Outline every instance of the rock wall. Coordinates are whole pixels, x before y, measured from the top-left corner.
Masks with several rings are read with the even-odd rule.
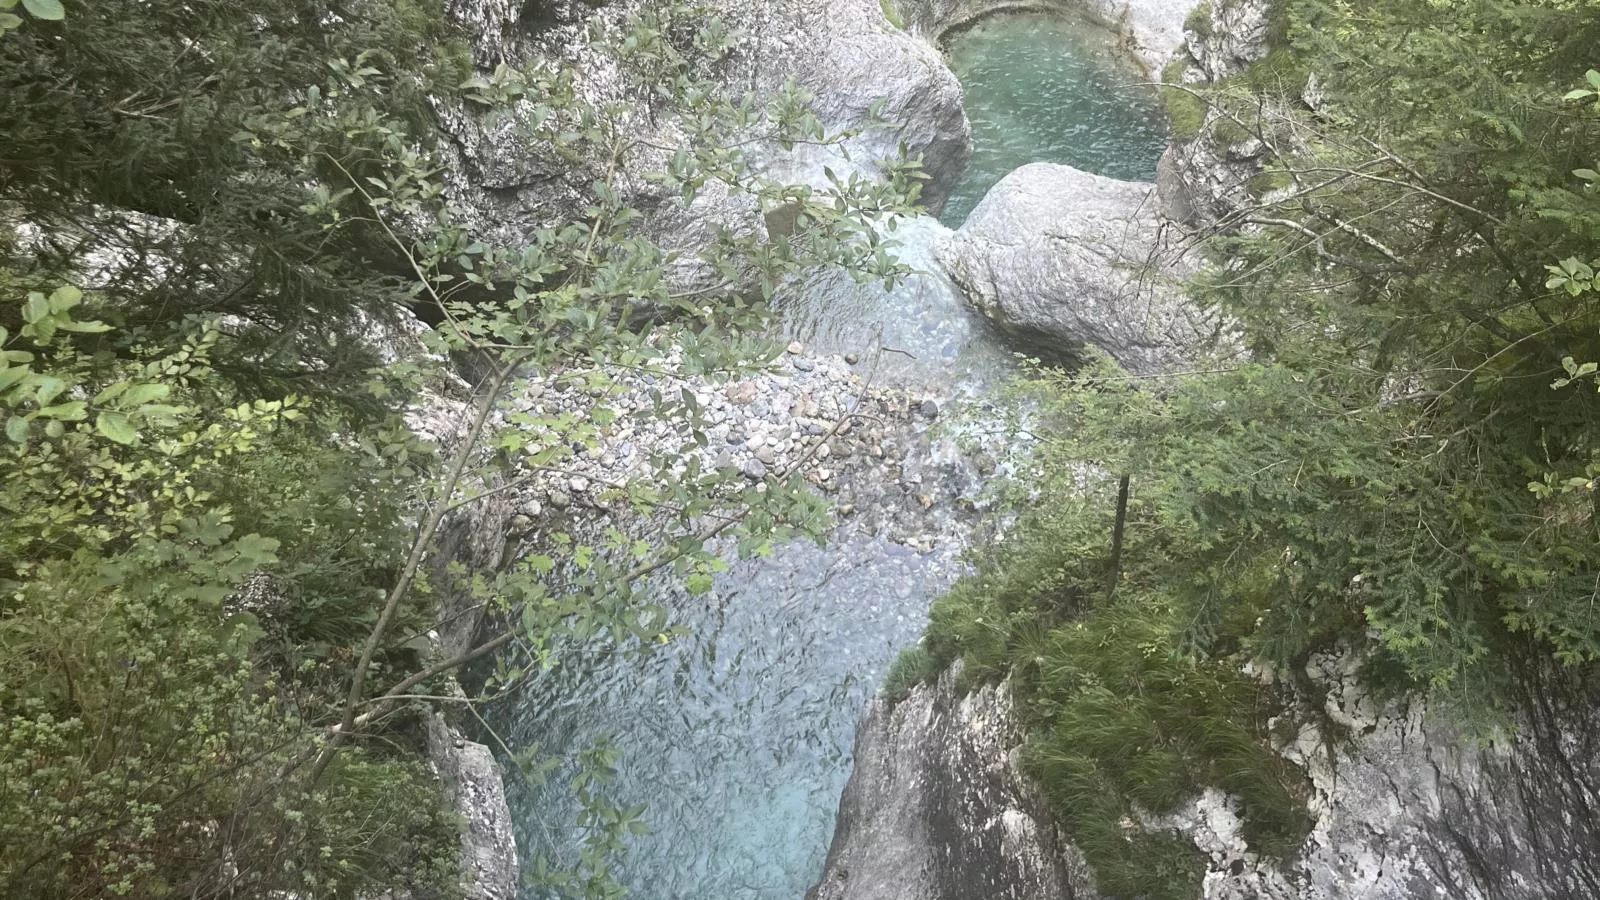
[[[810,900],[1081,900],[1093,896],[1085,870],[1043,815],[1036,793],[1019,775],[1010,757],[1019,740],[1014,727],[1009,693],[1005,686],[987,686],[964,696],[955,688],[959,672],[952,670],[931,685],[919,685],[897,703],[881,697],[872,703],[860,727],[855,748],[855,768],[844,792],[834,838],[822,880],[807,895]]]
[[[518,857],[500,769],[491,752],[485,745],[467,740],[456,730],[447,725],[442,715],[436,714],[430,719],[428,730],[429,757],[443,784],[446,799],[462,820],[461,866],[465,900],[517,900],[519,885]]]
[[[1595,718],[1595,691],[1533,665],[1519,677],[1520,706],[1514,735],[1491,742],[1465,735],[1419,702],[1378,703],[1357,684],[1355,659],[1326,654],[1308,664],[1308,679],[1326,693],[1321,712],[1349,740],[1328,742],[1321,728],[1309,725],[1282,752],[1304,768],[1315,789],[1308,807],[1316,822],[1300,852],[1285,866],[1259,860],[1240,840],[1230,800],[1211,790],[1181,812],[1161,822],[1187,832],[1210,861],[1205,900],[1569,900],[1600,897],[1600,728]]]
[[[1215,108],[1208,106],[1202,113],[1193,133],[1176,133],[1158,166],[1163,208],[1169,217],[1198,230],[1227,229],[1237,212],[1254,204],[1252,181],[1261,172],[1268,150],[1261,141]],[[1195,89],[1205,89],[1235,77],[1268,55],[1269,18],[1267,0],[1211,0],[1195,10],[1185,27],[1184,40],[1163,72],[1163,79]]]
[[[1208,862],[1200,900],[1592,900],[1600,895],[1600,725],[1597,689],[1551,673],[1525,672],[1515,735],[1490,744],[1464,735],[1417,703],[1377,703],[1357,686],[1354,659],[1329,655],[1312,660],[1305,674],[1326,694],[1322,709],[1341,734],[1330,743],[1321,729],[1310,725],[1280,751],[1304,768],[1313,785],[1311,832],[1295,858],[1281,864],[1261,857],[1244,843],[1233,799],[1209,789],[1172,815],[1143,817],[1142,827],[1186,833]],[[856,769],[846,789],[825,874],[807,900],[966,900],[977,897],[1037,900],[1087,900],[1098,897],[1084,859],[1054,827],[1015,762],[1019,738],[1005,686],[987,686],[963,697],[955,689],[955,672],[946,672],[935,685],[919,686],[897,705],[880,698],[870,707],[857,740]]]

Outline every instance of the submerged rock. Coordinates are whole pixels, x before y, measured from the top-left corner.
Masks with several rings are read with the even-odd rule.
[[[1132,372],[1167,370],[1195,357],[1216,334],[1217,325],[1188,301],[1178,282],[1194,268],[1167,237],[1153,185],[1104,178],[1063,165],[1040,163],[1016,169],[989,192],[956,234],[939,246],[939,258],[973,304],[1000,326],[1048,355],[1071,354],[1086,344],[1099,347]]]
[[[1095,896],[1075,852],[1059,841],[1054,827],[1041,814],[1040,800],[1015,767],[1012,753],[1020,741],[1012,720],[1010,693],[1004,685],[986,686],[963,698],[956,689],[957,672],[951,670],[932,685],[918,685],[897,703],[881,696],[871,704],[856,738],[854,770],[846,787],[823,879],[807,894],[808,900],[1082,900]]]

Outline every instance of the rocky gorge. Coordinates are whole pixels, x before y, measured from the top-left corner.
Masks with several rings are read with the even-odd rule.
[[[1004,448],[980,461],[954,437],[984,414],[989,386],[1009,375],[1013,348],[1060,360],[1093,346],[1136,375],[1189,366],[1227,327],[1191,306],[1180,286],[1201,264],[1194,236],[1228,217],[1257,169],[1262,148],[1209,140],[1205,131],[1173,141],[1153,183],[1121,181],[1042,161],[1002,178],[956,229],[924,217],[899,225],[900,252],[920,270],[892,296],[843,282],[806,285],[776,299],[789,349],[770,370],[732,383],[690,380],[712,424],[704,462],[735,467],[753,483],[793,466],[833,503],[841,523],[833,538],[855,556],[881,560],[846,576],[838,558],[797,550],[771,567],[737,569],[725,582],[719,624],[735,622],[660,669],[587,675],[606,687],[589,695],[564,682],[532,698],[558,708],[559,691],[579,691],[566,705],[614,703],[676,743],[694,738],[704,723],[655,721],[647,706],[703,700],[729,749],[770,763],[754,773],[681,757],[651,776],[676,791],[679,777],[711,782],[749,807],[719,819],[699,792],[665,802],[669,843],[703,830],[755,857],[784,844],[816,840],[819,822],[832,822],[840,762],[852,760],[829,849],[775,867],[760,861],[686,875],[651,850],[638,870],[660,897],[688,897],[720,880],[727,896],[782,896],[803,880],[816,900],[1098,897],[1092,873],[1017,764],[1020,736],[1007,683],[962,690],[953,671],[895,698],[869,696],[894,653],[914,642],[925,602],[962,572],[961,556],[985,502],[981,484]],[[1285,863],[1265,858],[1242,840],[1235,800],[1209,789],[1176,813],[1128,825],[1187,835],[1204,861],[1207,900],[1340,900],[1360,898],[1525,898],[1594,896],[1600,881],[1593,854],[1565,848],[1596,847],[1594,735],[1587,697],[1532,698],[1523,735],[1508,744],[1480,747],[1419,705],[1378,700],[1354,685],[1354,660],[1332,653],[1311,662],[1304,676],[1327,693],[1318,716],[1276,749],[1307,773],[1312,828],[1301,850]],[[828,128],[856,128],[878,113],[892,128],[867,130],[839,149],[770,150],[763,163],[802,182],[825,184],[824,171],[879,176],[872,162],[901,147],[924,158],[929,209],[936,212],[972,152],[960,85],[939,57],[942,36],[983,16],[1027,9],[1092,15],[1119,35],[1130,59],[1155,74],[1179,58],[1185,81],[1224,80],[1265,55],[1266,11],[1250,2],[1018,3],[999,0],[834,0],[810,5],[778,0],[720,0],[716,7],[749,36],[720,77],[769,94],[791,77],[811,90]],[[454,555],[485,567],[535,542],[546,517],[606,516],[606,488],[638,476],[631,460],[652,435],[617,431],[569,471],[543,474],[454,526]],[[575,202],[584,173],[512,143],[512,132],[449,110],[459,197],[489,225],[515,233],[557,218]],[[460,0],[452,8],[482,36],[474,50],[479,67],[551,54],[582,70],[587,90],[608,91],[606,66],[572,41],[575,25],[596,12],[586,3],[515,4]],[[475,897],[516,897],[513,830],[529,834],[485,772],[487,749],[441,731],[435,751],[467,814]],[[688,220],[665,218],[655,226],[693,246],[721,224],[761,232],[775,227],[772,214],[737,198],[710,196]],[[686,693],[657,692],[673,671],[718,656],[760,661]],[[576,713],[507,718],[511,734],[591,734],[604,726]],[[818,694],[766,703],[750,684],[774,678],[821,681]],[[557,384],[524,384],[520,402],[552,412],[567,402]],[[805,665],[764,657],[758,644],[799,633]],[[752,599],[780,607],[739,611],[739,582],[769,586]],[[519,811],[563,808],[561,798],[523,795]],[[773,834],[754,819],[786,816],[806,826]],[[825,747],[797,761],[777,748],[813,740]],[[658,187],[641,179],[630,186],[646,209]],[[641,405],[650,385],[634,381],[627,401]],[[878,629],[879,637],[856,644],[849,632]],[[773,787],[783,779],[806,784],[787,795]],[[867,705],[859,726],[840,714]],[[837,620],[818,629],[807,616]],[[1562,788],[1537,783],[1546,771]]]

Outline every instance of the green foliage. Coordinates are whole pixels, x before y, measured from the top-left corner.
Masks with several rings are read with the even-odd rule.
[[[919,645],[903,650],[896,658],[885,676],[879,693],[892,704],[904,699],[911,689],[938,676],[939,669],[934,658],[923,645]]]
[[[1194,896],[1204,862],[1186,841],[1139,827],[1140,815],[1168,813],[1209,785],[1237,797],[1245,836],[1256,851],[1280,857],[1292,854],[1310,825],[1303,810],[1304,787],[1296,773],[1273,749],[1267,723],[1286,712],[1269,688],[1239,673],[1247,654],[1238,652],[1239,623],[1233,623],[1233,650],[1194,658],[1184,645],[1183,608],[1170,591],[1185,575],[1164,561],[1194,534],[1159,518],[1143,490],[1130,510],[1125,561],[1113,599],[1106,598],[1115,483],[1085,491],[1078,484],[1077,468],[1051,452],[1027,481],[1037,492],[1009,538],[980,557],[978,574],[960,583],[934,606],[926,640],[936,669],[960,657],[969,679],[1011,678],[1027,739],[1023,762],[1040,784],[1053,812],[1094,867],[1099,887],[1110,895],[1184,899]]]
[[[1208,108],[1206,101],[1194,93],[1192,88],[1180,87],[1188,64],[1180,57],[1175,57],[1162,73],[1163,86],[1161,90],[1171,128],[1173,138],[1178,141],[1189,141],[1199,136],[1204,126]]]
[[[760,484],[698,462],[706,423],[685,376],[739,371],[773,358],[773,348],[749,337],[779,285],[824,265],[891,282],[905,272],[873,223],[910,208],[919,187],[917,160],[884,160],[885,181],[833,176],[827,189],[785,183],[756,171],[741,147],[836,143],[796,84],[763,107],[708,80],[735,38],[696,3],[659,3],[590,30],[596,50],[610,56],[627,103],[589,100],[559,63],[472,72],[435,2],[146,3],[100,0],[71,8],[67,28],[0,21],[0,287],[0,731],[7,752],[0,784],[0,894],[23,896],[453,896],[457,836],[417,758],[415,697],[446,695],[456,665],[494,655],[490,690],[508,690],[586,641],[649,647],[676,633],[642,586],[657,571],[703,586],[720,564],[710,542],[726,534],[747,554],[820,529],[823,505],[796,476]],[[614,510],[639,528],[547,534],[535,553],[488,571],[444,564],[436,584],[423,571],[441,524],[492,491],[565,466],[615,433],[621,371],[656,377],[653,418],[672,426],[650,449],[650,475],[613,489]],[[440,182],[430,99],[466,105],[565,167],[584,189],[570,216],[501,244],[470,229]],[[614,806],[603,789],[619,760],[600,747],[577,762],[585,808],[576,858],[543,868],[545,883],[572,897],[616,897],[610,863],[643,811]],[[726,229],[692,256],[652,230],[648,215],[684,209],[710,190],[792,212],[793,228],[773,238]],[[462,431],[441,452],[406,426],[424,386],[448,393],[447,359],[468,360],[480,375]],[[445,591],[489,607],[498,631],[465,656],[442,660],[426,635]],[[623,166],[648,122],[684,136],[641,200]],[[444,317],[410,352],[380,364],[371,332],[403,321],[416,303]],[[518,395],[520,378],[538,378],[594,405],[554,414]]]
[[[1013,677],[1030,737],[1026,759],[1111,894],[1182,897],[1194,895],[1192,850],[1137,827],[1133,808],[1165,809],[1204,784],[1235,796],[1253,848],[1280,855],[1294,852],[1305,826],[1297,780],[1272,750],[1273,732],[1293,727],[1268,688],[1240,674],[1246,663],[1294,679],[1316,652],[1350,653],[1363,660],[1362,676],[1383,695],[1426,693],[1468,724],[1503,725],[1524,651],[1584,673],[1600,660],[1600,616],[1592,600],[1600,569],[1600,392],[1592,390],[1600,347],[1598,289],[1600,73],[1584,74],[1599,25],[1587,12],[1563,3],[1304,2],[1278,7],[1272,23],[1283,54],[1205,97],[1262,138],[1273,158],[1255,206],[1222,223],[1210,246],[1216,265],[1192,287],[1196,299],[1238,325],[1237,341],[1189,372],[1133,377],[1104,362],[1069,373],[1038,371],[1023,388],[1041,444],[1018,489],[1025,513],[969,580],[936,605],[926,644],[941,662],[963,657],[976,678]],[[1107,600],[1110,497],[1095,472],[1130,473],[1135,497],[1115,600]],[[1282,101],[1305,70],[1318,72],[1324,96],[1314,113]],[[1296,692],[1315,709],[1315,684],[1298,683]]]

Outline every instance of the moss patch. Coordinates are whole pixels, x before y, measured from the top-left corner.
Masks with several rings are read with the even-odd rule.
[[[1183,76],[1187,69],[1187,62],[1180,58],[1168,64],[1162,75],[1162,82],[1166,85],[1161,90],[1173,137],[1180,141],[1189,141],[1197,138],[1203,128],[1208,107],[1205,101],[1191,90],[1175,86],[1183,83]]]

